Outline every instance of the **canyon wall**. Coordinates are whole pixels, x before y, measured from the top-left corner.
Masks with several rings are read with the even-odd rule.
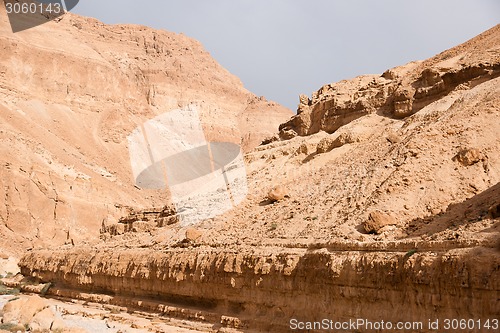
[[[132,25],[106,25],[96,20],[69,14],[36,28],[12,34],[4,6],[0,6],[0,163],[0,251],[16,255],[31,247],[95,240],[103,223],[116,220],[127,213],[129,208],[162,207],[170,202],[166,190],[142,190],[134,186],[126,137],[144,122],[168,111],[193,105],[198,109],[207,140],[235,142],[248,151],[277,130],[278,125],[293,115],[288,109],[246,90],[238,78],[231,74],[215,61],[199,42],[183,35]]]

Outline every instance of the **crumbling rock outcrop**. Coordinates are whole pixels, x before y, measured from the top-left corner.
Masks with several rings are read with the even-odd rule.
[[[107,224],[103,223],[100,233],[104,235],[108,234],[112,236],[120,235],[129,232],[146,232],[154,229],[155,228],[159,228],[178,223],[179,219],[175,209],[169,206],[165,206],[162,208],[155,209],[155,208],[136,211],[131,208],[129,214],[119,219],[116,223],[114,222]]]
[[[361,76],[354,79],[326,85],[312,95],[311,99],[304,95],[300,95],[300,102],[297,113],[292,119],[280,125],[280,139],[287,140],[297,136],[311,135],[320,131],[331,133],[350,122],[370,113],[376,113],[400,119],[410,116],[436,100],[448,94],[459,87],[465,86],[469,88],[500,75],[500,56],[497,48],[500,41],[498,35],[499,26],[497,25],[481,35],[465,43],[420,63],[412,63],[389,70],[380,76],[373,75]],[[475,47],[480,43],[482,48]]]
[[[319,321],[323,319],[362,318],[373,321],[417,321],[423,318],[446,318],[458,315],[483,320],[498,315],[497,292],[500,288],[499,256],[493,249],[481,248],[479,257],[474,249],[450,250],[438,253],[425,251],[385,252],[365,252],[325,250],[310,251],[298,250],[259,250],[231,252],[200,248],[196,253],[183,250],[152,251],[148,249],[138,250],[123,250],[117,253],[115,249],[56,251],[35,251],[26,255],[20,263],[24,275],[35,275],[43,281],[53,281],[57,287],[50,292],[58,294],[57,288],[136,297],[146,306],[154,301],[165,303],[162,307],[156,307],[156,312],[179,304],[212,314],[214,321],[229,318],[238,323],[237,328],[288,333],[290,320]],[[420,332],[429,332],[424,327]]]

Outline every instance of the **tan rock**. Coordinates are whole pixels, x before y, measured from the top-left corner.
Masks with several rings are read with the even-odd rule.
[[[194,228],[191,227],[187,229],[185,233],[185,240],[192,242],[194,242],[201,238],[203,234],[198,230]]]
[[[321,139],[316,148],[316,153],[319,154],[325,153],[328,152],[334,148],[333,142],[334,144],[335,140],[335,139],[331,137],[327,137],[322,139]]]
[[[279,138],[283,140],[288,140],[293,138],[297,136],[298,135],[294,130],[290,129],[284,129],[279,132]]]
[[[311,100],[307,101],[306,96],[301,95],[298,114],[279,127],[294,131],[301,136],[305,136],[324,131],[331,133],[355,120],[368,114],[382,112],[399,119],[405,118],[421,110],[438,98],[453,90],[461,85],[467,85],[481,77],[488,81],[492,71],[496,71],[498,59],[486,53],[488,49],[496,47],[498,27],[494,27],[491,31],[485,32],[481,42],[476,42],[480,39],[468,41],[466,46],[461,45],[427,60],[421,66],[416,62],[386,70],[382,75],[365,75],[331,84],[325,85],[312,94]],[[471,53],[475,55],[466,55]]]
[[[311,101],[309,97],[310,96],[304,95],[306,94],[301,94],[299,97],[299,104],[302,105],[310,105]]]
[[[116,224],[111,224],[108,228],[110,234],[115,236],[124,234],[126,229],[125,224],[119,223],[114,223]]]
[[[65,324],[64,320],[58,317],[55,317],[51,325],[51,330],[54,331],[61,331],[68,332],[67,329],[68,329],[66,324]]]
[[[55,315],[51,308],[45,308],[34,316],[29,325],[32,331],[41,331],[46,330],[46,331],[51,329],[53,321],[55,320]]]
[[[423,89],[413,105],[415,110],[423,109],[402,122],[379,114],[391,111],[392,82],[363,78],[344,81],[315,95],[313,104],[318,108],[310,122],[319,127],[328,121],[333,138],[341,137],[341,132],[357,133],[352,138],[359,141],[360,133],[368,133],[373,140],[360,141],[335,153],[308,160],[301,156],[282,156],[281,151],[295,151],[303,142],[314,148],[325,133],[275,143],[249,153],[248,174],[251,194],[231,211],[202,223],[207,246],[185,250],[192,243],[179,242],[178,227],[168,227],[154,235],[129,234],[103,242],[58,249],[34,249],[26,253],[21,261],[22,273],[85,291],[91,282],[96,290],[108,291],[118,296],[135,295],[140,299],[149,297],[199,300],[200,312],[196,303],[182,318],[205,312],[210,305],[227,305],[250,325],[249,331],[273,320],[272,329],[285,331],[291,317],[299,312],[307,320],[314,320],[319,316],[352,317],[352,305],[359,306],[359,316],[391,315],[380,304],[393,308],[407,307],[407,318],[385,318],[410,320],[449,313],[451,304],[457,317],[476,313],[491,317],[497,314],[498,251],[486,247],[494,236],[495,221],[476,221],[476,215],[461,214],[466,210],[482,215],[500,194],[499,173],[460,167],[451,158],[457,143],[470,141],[491,155],[490,170],[500,170],[500,161],[493,152],[498,151],[500,79],[493,71],[489,78],[484,76],[466,93],[456,92],[447,96],[429,95]],[[404,86],[417,82],[424,67],[444,61],[460,61],[481,55],[485,66],[468,67],[473,73],[497,62],[498,54],[483,51],[465,53],[460,49],[427,61],[409,65],[397,70]],[[274,205],[259,204],[271,184],[286,184],[294,198]],[[386,139],[387,131],[399,127],[406,140],[397,147],[388,145]],[[403,261],[404,252],[413,247],[413,240],[423,245],[422,252],[411,258],[409,264]],[[422,298],[421,286],[439,286],[440,294]],[[306,135],[314,132],[307,119],[308,111],[304,111],[301,127]],[[349,286],[348,297],[332,298],[323,295],[339,293],[339,286]],[[383,235],[374,237],[358,233],[360,226]],[[453,243],[456,239],[472,248],[460,249]],[[500,33],[487,48],[499,45]],[[161,310],[168,314],[178,311],[168,306]],[[434,209],[443,210],[441,216],[432,216]],[[367,108],[376,113],[360,117]],[[255,317],[257,308],[265,309],[259,317]],[[208,316],[207,322],[221,317]],[[393,219],[388,212],[397,218],[397,228]],[[454,69],[446,75],[452,79]],[[144,198],[152,192],[142,191]]]
[[[317,146],[316,153],[320,154],[328,152],[333,149],[341,147],[347,144],[353,143],[359,141],[357,133],[347,131],[341,133],[336,137],[328,137],[321,139]]]
[[[146,195],[134,185],[129,159],[127,136],[144,122],[162,113],[194,104],[208,140],[241,144],[243,150],[248,151],[255,147],[265,138],[276,134],[278,126],[293,115],[292,111],[276,103],[257,96],[244,88],[240,80],[215,61],[199,42],[182,34],[129,25],[107,26],[92,19],[70,14],[56,24],[52,22],[43,26],[47,32],[42,39],[31,32],[25,35],[11,34],[4,6],[1,14],[0,49],[14,56],[16,65],[11,67],[11,59],[0,57],[0,90],[8,92],[2,99],[0,107],[1,177],[0,202],[0,249],[20,256],[26,248],[34,246],[59,246],[71,238],[76,243],[98,239],[102,221],[115,221],[125,213],[123,207],[147,208],[165,200],[165,190],[151,191]],[[26,71],[32,72],[32,80],[27,81],[20,75]],[[58,63],[55,67],[46,67],[50,62]],[[75,34],[75,26],[83,33]]]
[[[401,119],[409,116],[413,114],[413,98],[403,99],[401,96],[401,100],[395,100],[394,103],[394,107],[393,116],[397,119]]]
[[[422,72],[421,77],[420,79],[423,86],[434,86],[434,85],[442,83],[443,81],[440,75],[439,71],[434,68],[427,68]]]
[[[461,149],[453,159],[459,162],[463,165],[466,166],[470,166],[481,161],[484,157],[481,153],[479,149],[473,148],[463,148],[465,149]]]
[[[297,110],[297,114],[299,114],[305,111],[309,111],[311,103],[311,102],[310,98],[306,95],[303,94],[299,96],[299,104]]]
[[[379,211],[372,211],[369,215],[368,219],[363,224],[364,230],[368,233],[377,233],[381,232],[381,229],[387,226],[392,225],[396,225],[397,223],[395,219],[390,215],[386,213]]]
[[[334,140],[333,145],[334,148],[342,147],[343,145],[352,143],[360,141],[358,137],[358,133],[348,132],[344,132],[339,134],[337,138]]]
[[[17,260],[13,257],[8,257],[4,258],[0,258],[0,277],[5,276],[8,274],[15,275],[20,272],[19,271],[19,267],[17,265],[18,260]]]
[[[401,142],[401,140],[400,136],[396,133],[392,131],[388,133],[386,138],[390,143],[395,144]]]
[[[307,154],[305,155],[309,154],[309,149],[307,144],[303,144],[296,150],[296,154]]]
[[[393,80],[398,78],[398,74],[393,70],[391,69],[387,69],[382,75],[382,77],[388,80]]]
[[[268,137],[263,140],[260,144],[261,145],[266,145],[274,142],[279,141],[279,137],[278,135],[275,135]]]
[[[281,185],[277,185],[270,190],[267,196],[268,199],[272,202],[280,201],[285,199],[285,198],[289,196],[288,191],[285,187]]]
[[[137,222],[133,222],[131,226],[131,231],[134,232],[150,232],[154,227],[151,223],[144,221],[135,221]]]
[[[3,310],[4,314],[3,317],[3,321],[7,323],[18,323],[22,325],[29,324],[35,315],[42,310],[48,306],[45,300],[38,296],[31,296],[29,297],[23,297],[19,299],[9,302],[5,305]]]

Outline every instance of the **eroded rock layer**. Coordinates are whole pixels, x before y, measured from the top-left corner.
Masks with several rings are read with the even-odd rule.
[[[500,75],[500,53],[497,48],[500,43],[499,32],[500,26],[496,26],[483,34],[461,45],[441,53],[433,58],[420,62],[415,62],[388,70],[381,75],[367,75],[326,85],[313,94],[311,98],[301,95],[297,115],[287,122],[280,125],[280,137],[285,140],[297,135],[304,136],[324,131],[331,133],[352,121],[368,114],[375,113],[389,116],[399,119],[409,116],[415,113],[458,88],[470,88]]]
[[[36,251],[25,256],[20,264],[24,275],[38,277],[44,282],[55,282],[55,289],[70,289],[88,293],[100,293],[139,298],[147,304],[148,300],[206,311],[220,317],[235,318],[232,323],[235,327],[287,332],[291,319],[302,321],[319,321],[326,319],[341,321],[357,318],[373,321],[421,321],[425,319],[462,318],[490,319],[498,315],[500,290],[500,257],[496,249],[479,247],[441,251],[425,251],[409,250],[405,252],[385,251],[343,251],[341,246],[318,250],[297,250],[274,248],[237,251],[228,251],[200,248],[194,251],[182,250],[155,251],[147,249],[116,250],[112,248],[98,250],[76,249],[65,251]],[[425,328],[419,332],[429,332]]]

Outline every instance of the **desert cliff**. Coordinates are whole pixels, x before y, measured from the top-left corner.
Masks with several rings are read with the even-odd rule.
[[[278,125],[292,115],[291,111],[275,103],[256,96],[245,89],[239,79],[231,74],[215,61],[200,43],[183,35],[136,26],[109,26],[92,19],[70,14],[34,29],[12,34],[4,7],[0,6],[0,131],[1,181],[0,226],[1,252],[18,255],[25,249],[43,245],[96,240],[103,223],[114,220],[127,213],[128,206],[137,209],[168,204],[168,192],[141,190],[134,187],[126,138],[131,131],[150,119],[176,108],[194,105],[198,108],[207,139],[234,142],[249,150],[274,133]]]

